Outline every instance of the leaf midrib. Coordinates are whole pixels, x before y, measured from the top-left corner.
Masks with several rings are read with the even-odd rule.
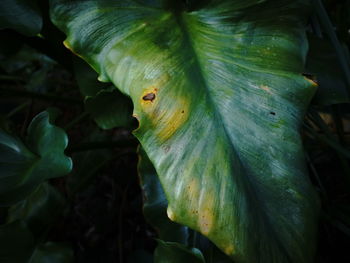
[[[207,92],[207,97],[209,102],[214,110],[215,114],[214,116],[219,119],[218,121],[222,126],[226,137],[232,150],[235,154],[246,175],[246,180],[241,176],[240,180],[242,181],[245,187],[244,191],[250,193],[244,197],[248,198],[248,200],[250,207],[254,203],[262,203],[258,200],[264,200],[264,198],[259,198],[259,194],[255,191],[253,186],[254,184],[250,174],[246,170],[246,168],[243,163],[239,155],[236,150],[235,146],[231,140],[227,129],[221,113],[217,108],[213,100],[211,95],[211,91],[207,84],[199,58],[195,49],[194,49],[190,34],[185,22],[184,16],[186,16],[186,12],[176,14],[175,12],[174,17],[183,35],[185,43],[193,56],[194,67],[197,67],[199,72],[200,80]],[[282,246],[280,240],[279,235],[277,235],[268,216],[267,217],[265,209],[259,209],[260,211],[261,218],[268,227],[272,233],[276,241],[276,245],[278,245],[283,253],[286,257],[288,262],[292,262],[292,261],[284,246]],[[262,205],[265,207],[265,204]]]

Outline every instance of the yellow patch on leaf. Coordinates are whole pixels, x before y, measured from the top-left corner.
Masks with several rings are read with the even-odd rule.
[[[164,142],[173,136],[176,131],[186,122],[189,117],[189,111],[190,105],[188,97],[182,96],[178,94],[174,94],[171,89],[172,87],[167,85],[170,79],[169,74],[164,74],[150,85],[142,90],[142,92],[139,96],[139,103],[142,112],[137,111],[137,115],[143,119],[140,114],[143,114],[147,117],[146,120],[151,122],[151,123],[154,128],[154,133],[160,142]],[[141,122],[139,126],[143,126]]]
[[[228,246],[224,248],[224,252],[228,255],[232,255],[234,252],[234,247],[231,243],[231,245],[228,245]]]
[[[198,223],[200,232],[204,235],[208,235],[211,231],[214,223],[214,217],[215,213],[213,207],[214,209],[214,202],[213,195],[207,194],[205,196],[205,200],[200,200],[200,204],[198,216]]]
[[[165,109],[162,113],[158,113],[158,116],[155,116],[154,120],[154,124],[158,125],[156,132],[157,137],[162,141],[169,139],[187,120],[189,116],[189,106],[186,100],[182,98],[175,98],[176,102],[174,104],[178,107],[172,107],[168,109]]]

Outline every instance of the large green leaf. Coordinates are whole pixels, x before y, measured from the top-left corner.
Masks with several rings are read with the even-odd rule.
[[[68,142],[67,136],[62,129],[51,124],[52,119],[47,111],[39,114],[33,119],[28,128],[28,134],[24,144],[19,138],[9,134],[4,131],[0,130],[0,206],[10,205],[24,199],[27,196],[39,186],[39,184],[48,179],[62,176],[70,172],[72,165],[71,159],[63,154]]]
[[[135,133],[155,167],[168,201],[168,215],[171,220],[188,226],[208,237],[221,249],[238,263],[245,262],[311,262],[313,257],[318,205],[316,196],[306,174],[302,147],[298,130],[305,110],[315,91],[315,84],[301,75],[307,47],[304,22],[307,8],[305,1],[285,0],[224,0],[197,2],[187,0],[188,6],[177,1],[51,0],[53,22],[67,34],[65,45],[87,61],[100,74],[99,79],[103,81],[111,81],[124,93],[130,96],[134,104],[134,115],[139,121],[139,127]]]

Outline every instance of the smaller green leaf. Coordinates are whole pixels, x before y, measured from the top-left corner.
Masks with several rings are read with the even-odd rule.
[[[35,246],[35,241],[33,236],[23,221],[18,221],[8,224],[0,226],[0,263],[22,263],[27,262],[31,255]]]
[[[70,263],[74,261],[74,256],[72,248],[66,244],[61,244],[57,243],[47,242],[48,243],[38,245],[35,250],[32,256],[28,262],[29,263]]]
[[[132,113],[133,108],[131,100],[129,99],[119,91],[112,87],[111,89],[105,90],[100,91],[96,96],[92,97],[88,97],[85,102],[86,111],[90,113],[97,124],[100,128],[105,129],[109,129],[117,127],[131,127],[133,122]]]
[[[39,92],[45,92],[48,86],[48,72],[52,69],[53,65],[53,62],[52,64],[42,65],[42,67],[38,70],[32,73],[28,82],[25,86],[26,89],[30,91]]]
[[[83,96],[94,96],[99,92],[102,90],[110,87],[110,84],[103,83],[98,81],[98,79],[97,81],[98,75],[86,62],[79,58],[75,57],[73,57],[73,66],[76,80],[80,91]]]
[[[0,206],[6,206],[11,205],[25,198],[39,186],[43,182],[48,179],[62,176],[70,172],[72,168],[72,162],[70,158],[64,155],[64,150],[67,146],[68,140],[67,136],[63,130],[55,126],[50,123],[51,119],[48,112],[42,112],[35,117],[30,124],[28,130],[28,135],[24,143],[18,138],[9,134],[4,131],[0,130]]]
[[[37,34],[41,31],[42,25],[42,17],[39,9],[35,0],[0,0],[0,29],[8,28],[13,29],[17,31],[22,34],[29,36],[33,36]]]
[[[85,103],[86,111],[90,113],[92,117],[99,127],[103,129],[109,129],[117,127],[131,127],[133,122],[132,113],[133,108],[131,100],[114,87],[109,84],[103,83],[97,80],[98,74],[84,61],[78,58],[74,58],[73,61],[75,75],[80,91],[86,98]]]
[[[44,244],[36,244],[36,240],[27,226],[24,221],[17,221],[1,226],[0,227],[0,262],[3,263],[68,263],[73,262],[73,251],[69,246],[65,244],[53,243],[49,242]]]
[[[204,258],[202,254],[198,249],[194,248],[189,248],[186,246],[178,243],[172,242],[165,242],[158,239],[158,246],[155,251],[154,258],[154,262],[157,263],[203,263],[205,262]]]
[[[219,249],[207,238],[199,233],[196,233],[196,247],[202,252],[204,257],[206,261],[206,263],[232,263],[233,261],[225,254]]]
[[[26,222],[29,228],[36,236],[40,236],[50,225],[56,221],[58,216],[62,213],[64,207],[65,201],[62,195],[53,187],[47,183],[43,183],[32,193],[28,197],[28,198],[17,204],[13,206],[9,209],[7,221],[12,222],[22,219]]]
[[[0,66],[10,77],[14,77],[18,81],[25,83],[24,86],[26,90],[33,91],[41,93],[48,92],[50,88],[54,86],[51,79],[47,77],[48,72],[57,64],[54,60],[32,48],[26,45],[24,45],[12,51],[13,53],[11,57],[11,52],[8,47],[0,53]],[[0,36],[3,41],[9,41],[8,45],[9,45],[15,48],[17,46],[12,42],[19,42],[22,40],[18,37],[13,39],[10,38],[11,35],[2,39],[2,33]],[[9,54],[4,53],[9,51]],[[2,47],[0,44],[0,51]]]
[[[338,61],[334,48],[328,40],[315,37],[316,36],[309,35],[308,39],[310,48],[308,53],[305,72],[311,75],[314,75],[318,84],[318,89],[312,102],[319,105],[329,105],[349,102],[347,94],[347,87],[346,80],[342,72],[341,66]]]

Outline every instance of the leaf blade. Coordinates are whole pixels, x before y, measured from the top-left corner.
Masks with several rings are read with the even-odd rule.
[[[308,262],[312,260],[317,213],[317,198],[306,176],[302,147],[298,132],[303,114],[315,90],[315,84],[301,76],[307,48],[304,27],[305,13],[299,11],[307,7],[300,1],[222,1],[212,2],[193,12],[156,8],[148,2],[121,1],[89,1],[81,2],[53,1],[53,20],[67,35],[66,45],[88,61],[98,72],[102,81],[111,81],[134,101],[134,116],[139,120],[140,127],[133,133],[138,137],[154,165],[159,176],[169,203],[168,216],[172,220],[188,226],[207,236],[220,248],[238,262]],[[82,32],[82,25],[91,27]],[[276,26],[276,20],[281,22]]]

